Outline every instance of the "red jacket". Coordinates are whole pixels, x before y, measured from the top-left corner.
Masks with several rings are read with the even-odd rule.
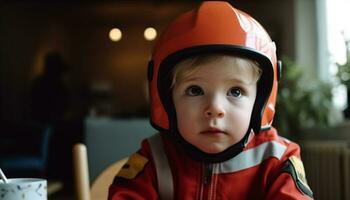
[[[275,128],[255,135],[244,150],[234,158],[221,163],[206,164],[192,159],[178,146],[170,141],[165,137],[162,137],[164,147],[170,166],[174,184],[174,199],[185,200],[209,199],[216,200],[224,200],[228,199],[239,200],[265,199],[272,200],[308,200],[312,199],[312,193],[307,185],[302,164],[300,160],[300,150],[298,145],[283,138],[278,136]],[[120,200],[124,199],[143,200],[152,200],[159,199],[158,194],[157,178],[156,171],[150,148],[149,141],[143,140],[141,149],[135,155],[130,158],[128,162],[116,176],[109,190],[109,200]]]

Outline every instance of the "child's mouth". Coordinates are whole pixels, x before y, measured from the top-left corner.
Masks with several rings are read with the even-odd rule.
[[[212,135],[216,134],[214,135],[219,134],[225,134],[227,133],[221,130],[222,129],[214,128],[209,128],[205,130],[200,132],[202,134],[214,134]]]

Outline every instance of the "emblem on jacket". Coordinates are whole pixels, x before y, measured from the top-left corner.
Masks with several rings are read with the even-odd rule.
[[[291,156],[286,162],[286,164],[284,168],[283,167],[283,171],[288,173],[291,174],[292,177],[298,189],[303,193],[311,197],[313,197],[313,194],[309,186],[308,186],[305,174],[305,170],[302,162],[299,158],[295,156]]]
[[[126,162],[116,176],[117,177],[119,177],[127,179],[132,179],[136,177],[144,168],[146,164],[148,161],[148,159],[140,154],[136,153],[132,155],[131,155],[127,162]]]

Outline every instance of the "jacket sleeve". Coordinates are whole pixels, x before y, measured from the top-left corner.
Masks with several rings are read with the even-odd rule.
[[[300,149],[298,145],[294,143],[289,143],[291,144],[287,144],[287,149],[284,155],[281,160],[275,168],[275,172],[271,173],[273,174],[270,178],[270,182],[267,193],[266,200],[281,200],[279,199],[288,200],[313,200],[313,194],[310,188],[307,183],[305,176],[305,171],[302,162],[300,158]]]
[[[115,177],[113,182],[109,189],[108,200],[158,200],[157,183],[156,178],[156,174],[149,147],[148,143],[144,140],[141,148],[138,152],[129,157],[129,159]]]

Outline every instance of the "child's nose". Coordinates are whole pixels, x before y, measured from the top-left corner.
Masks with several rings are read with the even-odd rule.
[[[209,104],[205,110],[204,115],[205,113],[205,117],[212,118],[221,118],[225,116],[225,111],[223,107],[223,105],[219,98],[213,98],[209,103]]]

